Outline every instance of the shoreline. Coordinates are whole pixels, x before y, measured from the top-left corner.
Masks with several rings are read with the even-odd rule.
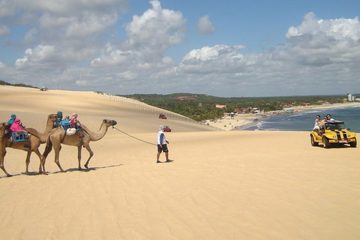
[[[237,114],[233,117],[225,116],[219,119],[213,120],[206,120],[205,124],[225,131],[240,130],[245,127],[253,125],[265,119],[276,115],[289,114],[293,113],[310,111],[314,110],[333,109],[337,109],[353,107],[360,107],[360,102],[346,102],[344,103],[332,103],[334,104],[327,103],[319,105],[297,106],[281,109],[283,110],[272,111],[266,112],[259,114]]]

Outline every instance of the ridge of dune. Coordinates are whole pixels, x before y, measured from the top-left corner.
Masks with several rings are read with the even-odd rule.
[[[48,114],[62,111],[64,115],[68,115],[73,112],[78,113],[79,119],[88,125],[97,128],[101,122],[103,118],[112,118],[118,121],[119,125],[126,130],[133,132],[153,132],[157,130],[160,125],[168,125],[176,131],[208,131],[214,129],[183,116],[166,110],[151,106],[136,100],[123,97],[96,93],[88,91],[86,92],[75,91],[55,90],[41,91],[37,89],[7,86],[0,86],[0,116],[5,122],[11,113],[17,113],[25,125],[42,129]],[[159,113],[165,113],[169,119],[158,119]]]

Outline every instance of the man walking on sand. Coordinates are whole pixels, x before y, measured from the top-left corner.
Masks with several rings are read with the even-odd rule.
[[[163,152],[165,153],[166,161],[167,162],[171,162],[168,157],[168,149],[167,144],[169,144],[168,140],[167,142],[163,129],[164,131],[164,126],[160,125],[160,126],[157,137],[157,146],[158,150],[157,157],[157,163],[161,163],[161,161],[159,161],[160,154]]]

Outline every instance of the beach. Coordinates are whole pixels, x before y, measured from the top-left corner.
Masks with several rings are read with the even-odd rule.
[[[246,125],[251,124],[265,118],[271,115],[259,114],[252,114],[248,113],[250,114],[236,114],[232,116],[227,115],[219,119],[205,121],[205,124],[222,130],[229,131]]]
[[[27,127],[32,127],[40,131],[44,129],[48,114],[61,110],[65,115],[74,112],[79,113],[79,120],[96,133],[103,119],[112,119],[118,121],[117,128],[139,139],[155,144],[158,125],[167,125],[173,130],[165,135],[170,142],[169,146],[171,163],[156,164],[156,146],[142,142],[110,127],[103,139],[90,144],[94,153],[89,170],[78,171],[77,166],[77,148],[64,145],[60,153],[60,161],[66,173],[60,172],[54,161],[54,151],[50,153],[45,164],[48,175],[36,175],[39,164],[39,158],[33,153],[30,165],[31,175],[24,175],[26,152],[7,148],[4,167],[15,176],[8,178],[0,171],[0,230],[2,239],[204,239],[345,239],[360,239],[360,233],[360,173],[360,149],[347,147],[326,149],[310,146],[309,132],[295,131],[224,131],[192,121],[184,117],[126,98],[87,92],[51,90],[43,92],[35,89],[0,86],[0,122],[6,122],[11,113],[16,113]],[[84,164],[88,156],[86,149],[82,149]],[[159,113],[165,113],[168,119],[158,119]],[[254,121],[250,116],[245,121]]]
[[[277,115],[282,115],[292,113],[299,113],[309,111],[319,110],[334,109],[346,108],[351,107],[360,107],[360,102],[356,101],[357,102],[352,102],[336,103],[332,104],[326,103],[318,105],[296,106],[285,108],[283,110],[263,112],[261,113],[236,114],[234,116],[226,115],[220,119],[210,120],[204,121],[208,125],[222,130],[229,131],[242,128],[246,126],[251,125],[267,118]]]

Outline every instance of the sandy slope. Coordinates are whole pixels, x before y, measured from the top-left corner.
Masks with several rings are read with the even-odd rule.
[[[0,172],[0,229],[1,239],[295,239],[360,239],[360,159],[359,148],[343,148],[325,149],[310,146],[307,132],[215,132],[188,121],[178,119],[166,121],[176,131],[167,134],[170,144],[172,163],[155,164],[155,147],[132,139],[111,129],[104,139],[92,144],[95,155],[90,164],[93,168],[89,171],[77,171],[76,149],[65,146],[61,153],[61,162],[68,172],[60,174],[53,161],[54,155],[50,154],[46,166],[51,173],[46,176],[19,174],[24,171],[25,152],[9,149],[5,163],[8,171],[17,175],[8,179]],[[25,123],[30,126],[30,122],[42,128],[47,114],[58,109],[68,112],[77,111],[87,125],[97,128],[101,119],[105,116],[118,119],[121,128],[144,140],[154,141],[156,128],[159,123],[156,113],[139,103],[109,100],[104,96],[94,94],[54,91],[43,93],[32,90],[0,87],[0,116],[3,120],[11,111],[22,115]],[[34,155],[31,165],[32,172],[38,168],[38,160]],[[78,112],[77,106],[88,107]],[[44,101],[39,103],[28,98]],[[79,100],[86,97],[86,101]]]
[[[118,127],[131,132],[153,132],[157,130],[160,124],[170,125],[175,131],[196,131],[209,130],[210,128],[199,124],[189,119],[176,114],[129,99],[121,97],[97,94],[93,92],[78,92],[49,90],[51,91],[42,92],[37,89],[21,88],[0,86],[0,117],[6,121],[10,114],[14,112],[22,119],[23,123],[29,126],[41,129],[45,126],[47,115],[50,113],[55,113],[59,110],[63,111],[64,115],[74,112],[78,113],[80,121],[84,122],[89,127],[98,128],[101,122],[105,118],[110,118],[118,121]],[[159,113],[165,113],[169,119],[166,120],[158,119]]]

